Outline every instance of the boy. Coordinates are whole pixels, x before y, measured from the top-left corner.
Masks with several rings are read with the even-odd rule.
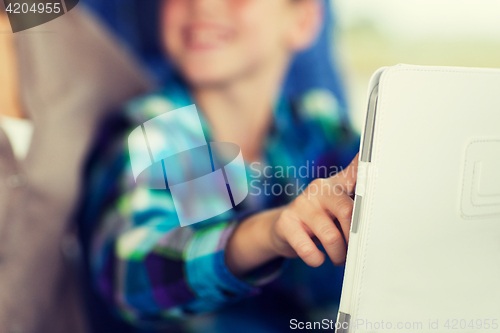
[[[128,321],[140,325],[168,325],[172,331],[227,332],[286,331],[292,318],[304,321],[312,318],[303,310],[327,311],[327,319],[334,319],[342,272],[322,263],[327,255],[336,266],[344,263],[353,202],[351,197],[355,183],[357,157],[347,170],[333,176],[328,172],[300,177],[295,174],[267,176],[265,170],[291,167],[296,170],[305,165],[323,166],[325,170],[354,158],[358,140],[349,130],[334,97],[323,91],[312,91],[291,102],[279,94],[292,55],[313,43],[321,22],[321,2],[317,0],[163,0],[160,16],[165,51],[178,70],[179,75],[158,92],[131,102],[119,119],[107,124],[89,169],[89,195],[83,220],[84,234],[90,254],[89,261],[97,289]],[[126,138],[133,129],[152,118],[194,103],[198,106],[206,138],[193,138],[188,123],[169,144],[197,139],[235,143],[241,148],[248,170],[254,171],[260,195],[251,194],[242,204],[223,216],[181,228],[170,192],[142,188],[135,185]],[[267,181],[275,188],[284,188],[296,180],[299,185],[294,194],[262,194]],[[323,266],[315,270],[294,259],[283,271],[284,258],[298,257],[310,267]],[[188,315],[219,309],[212,317]],[[326,254],[315,244],[315,239],[323,246]],[[191,165],[177,165],[181,171]],[[230,308],[223,306],[239,301]]]

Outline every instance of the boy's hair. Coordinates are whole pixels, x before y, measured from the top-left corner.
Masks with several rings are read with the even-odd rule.
[[[5,5],[3,1],[0,1],[0,14],[2,14],[6,13],[6,10]]]

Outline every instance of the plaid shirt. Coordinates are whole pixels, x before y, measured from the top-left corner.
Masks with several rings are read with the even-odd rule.
[[[137,327],[175,332],[234,332],[236,326],[238,332],[280,332],[288,330],[291,319],[306,320],[313,318],[335,319],[340,294],[343,270],[327,262],[314,270],[299,260],[276,260],[239,279],[231,274],[224,262],[224,253],[228,239],[239,221],[252,212],[287,204],[315,178],[329,176],[338,167],[346,166],[355,155],[358,148],[358,136],[350,131],[345,113],[328,90],[311,90],[296,100],[290,102],[281,97],[275,105],[273,122],[264,144],[261,165],[246,165],[250,193],[241,204],[226,213],[206,221],[180,228],[170,191],[156,190],[136,186],[132,172],[127,141],[128,135],[133,129],[147,121],[168,111],[194,104],[190,94],[178,80],[159,91],[133,101],[121,112],[105,122],[87,170],[87,190],[81,222],[84,236],[87,262],[94,289],[123,318]],[[211,141],[210,127],[199,111],[206,141]],[[186,125],[179,140],[191,140],[190,128]],[[286,193],[276,190],[290,184]],[[191,168],[196,166],[180,164],[179,168]]]

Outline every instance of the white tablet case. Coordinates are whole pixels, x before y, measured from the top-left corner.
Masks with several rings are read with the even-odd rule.
[[[369,106],[362,140],[355,201],[337,329],[337,333],[382,332],[500,332],[500,70],[486,69],[399,65],[378,70],[372,77],[369,88]]]

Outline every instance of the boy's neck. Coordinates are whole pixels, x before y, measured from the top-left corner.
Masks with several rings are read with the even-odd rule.
[[[11,29],[7,15],[0,12],[0,94],[0,115],[22,118],[24,117],[20,102],[19,85],[17,67],[17,60],[15,51],[13,34],[11,33]]]
[[[245,161],[255,161],[260,160],[263,141],[272,122],[273,106],[280,91],[284,74],[288,64],[288,59],[263,66],[249,74],[222,85],[193,88],[193,92],[196,102],[202,109],[211,126],[216,141],[237,143],[241,148]]]

